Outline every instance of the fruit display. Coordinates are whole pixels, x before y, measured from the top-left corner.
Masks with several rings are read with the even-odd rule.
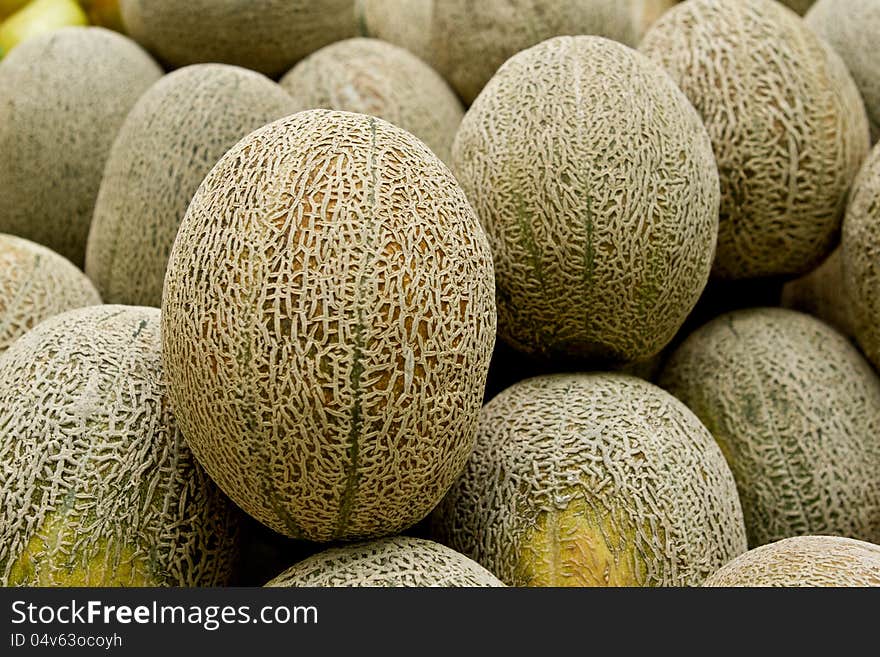
[[[879,0],[0,0],[0,587],[88,587],[103,602],[97,587],[148,587],[156,611],[187,587],[200,599],[184,618],[206,650],[235,647],[234,633],[216,632],[194,612],[217,610],[219,628],[233,596],[272,601],[281,618],[241,617],[256,646],[288,634],[281,607],[309,623],[322,598],[321,623],[337,633],[342,608],[314,588],[487,588],[473,595],[508,596],[513,587],[880,587],[880,155],[874,38],[880,36]],[[12,627],[12,647],[43,637],[42,631]],[[74,627],[58,641],[90,641]],[[387,608],[387,622],[413,628]]]

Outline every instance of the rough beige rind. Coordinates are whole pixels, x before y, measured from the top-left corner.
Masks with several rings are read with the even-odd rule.
[[[476,445],[465,471],[432,515],[432,533],[438,540],[473,558],[511,586],[548,586],[623,585],[654,586],[698,585],[720,566],[746,550],[746,534],[733,476],[711,435],[685,406],[661,389],[637,378],[618,374],[575,374],[538,377],[517,383],[493,399],[481,412]]]
[[[517,349],[546,358],[580,358],[594,362],[621,362],[651,358],[669,342],[695,304],[709,276],[717,233],[719,186],[711,145],[697,113],[660,67],[632,49],[601,37],[556,37],[514,56],[500,69],[468,111],[453,143],[453,169],[487,232],[495,260],[498,294],[499,335]]]
[[[504,587],[503,583],[476,562],[445,546],[428,540],[402,536],[398,536],[337,548],[332,548],[301,561],[267,583],[266,587]]]
[[[427,515],[460,472],[471,449],[495,335],[494,276],[488,242],[461,189],[445,165],[418,138],[376,117],[326,110],[308,110],[255,131],[230,150],[207,177],[191,203],[172,250],[163,297],[164,358],[173,405],[190,446],[211,475],[238,504],[267,526],[289,536],[321,541],[393,535]]]
[[[43,320],[68,310],[80,307],[101,304],[100,296],[84,273],[63,257],[36,243],[9,235],[0,234],[0,355],[18,338]]]
[[[303,57],[323,46],[355,35],[357,26],[353,0],[119,0],[122,19],[129,34],[168,65],[176,67],[199,63],[222,63],[240,66],[274,77],[283,73]]]
[[[194,461],[170,412],[161,363],[158,309],[105,305],[68,311],[45,321],[14,343],[0,358],[0,585],[80,586],[201,586],[226,584],[237,555],[237,511]]]
[[[880,370],[880,229],[880,144],[873,148],[854,182],[844,220],[842,232],[842,249],[844,280],[850,304],[855,336],[860,346],[874,366]]]
[[[449,163],[451,145],[463,115],[461,103],[440,75],[409,51],[377,39],[353,38],[326,46],[300,62],[280,80],[280,84],[309,108],[324,108],[374,115],[410,132],[422,140],[445,162]]]
[[[801,536],[782,540],[751,550],[727,564],[703,583],[708,587],[880,587],[880,545],[838,536]]]
[[[850,342],[825,323],[800,313],[776,307],[737,311],[719,317],[690,335],[667,361],[659,383],[687,404],[712,432],[728,460],[737,482],[751,547],[792,536],[812,534],[838,534],[875,542],[880,540],[880,378]]]
[[[875,143],[880,135],[880,69],[876,54],[877,38],[880,33],[880,0],[847,0],[843,2],[836,0],[817,0],[805,17],[806,24],[828,42],[843,59],[862,96],[870,123],[872,139]]]
[[[485,0],[478,3],[465,0],[358,0],[358,15],[365,35],[379,38],[406,48],[427,62],[445,78],[466,104],[471,104],[491,77],[507,59],[519,52],[554,36],[586,34],[603,36],[631,45],[635,45],[637,34],[634,17],[627,0]]]
[[[713,267],[713,276],[730,279],[801,275],[816,267],[831,251],[837,238],[848,189],[869,146],[869,128],[861,97],[842,60],[795,15],[773,0],[690,0],[671,9],[648,31],[639,49],[664,65],[700,113],[710,134],[721,179],[721,204],[717,254]]]
[[[843,268],[842,248],[838,246],[821,265],[806,275],[785,284],[782,289],[781,306],[806,313],[825,321],[846,336],[855,336],[851,304],[848,297]]]
[[[242,68],[217,64],[203,64],[183,68],[162,78],[141,97],[124,122],[109,154],[96,204],[86,250],[86,272],[95,283],[106,303],[120,303],[159,307],[160,303],[168,258],[180,223],[193,196],[204,178],[225,152],[246,135],[270,122],[303,109],[304,105],[263,75]]]
[[[95,27],[68,27],[34,37],[21,44],[0,62],[0,149],[5,164],[0,169],[0,230],[46,245],[79,267],[83,266],[88,231],[106,160],[117,132],[129,111],[141,94],[161,76],[162,72],[153,60],[133,41],[112,31]]]

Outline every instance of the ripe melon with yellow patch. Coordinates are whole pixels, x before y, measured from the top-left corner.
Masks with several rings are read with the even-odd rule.
[[[0,537],[0,584],[7,586],[202,586],[226,584],[237,558],[238,512],[196,463],[170,411],[161,362],[159,309],[103,305],[69,311],[48,319],[19,339],[0,358]]]
[[[723,564],[746,550],[745,527],[733,477],[710,433],[683,404],[659,388],[637,378],[620,374],[566,374],[537,377],[515,384],[488,403],[481,413],[476,445],[464,473],[432,514],[431,531],[436,539],[476,560],[510,586],[696,586]]]

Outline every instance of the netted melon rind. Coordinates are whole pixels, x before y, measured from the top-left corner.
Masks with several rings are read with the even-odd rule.
[[[690,0],[671,9],[648,31],[638,48],[662,64],[683,90],[702,117],[712,141],[721,181],[721,206],[717,253],[712,276],[730,279],[801,275],[816,267],[833,249],[850,185],[869,146],[868,121],[858,89],[840,57],[808,28],[802,19],[773,0]]]
[[[481,566],[467,557],[443,545],[427,540],[412,537],[398,536],[336,548],[332,548],[301,561],[267,583],[266,587],[504,587],[503,583]]]
[[[844,280],[850,303],[855,336],[860,346],[870,361],[880,371],[880,229],[880,143],[874,147],[853,184],[843,224],[842,235],[842,249]]]
[[[453,144],[453,169],[487,232],[495,260],[498,295],[499,337],[522,351],[550,359],[575,358],[599,362],[622,362],[652,358],[671,340],[695,304],[709,276],[717,233],[719,188],[711,144],[695,110],[660,67],[632,49],[601,37],[580,36],[552,38],[507,60],[467,112]]]
[[[80,307],[101,304],[101,298],[90,280],[68,260],[42,245],[10,235],[0,234],[0,353],[4,352],[13,342],[41,321],[65,311]]]
[[[445,165],[416,137],[376,117],[326,110],[309,110],[265,126],[234,146],[208,175],[191,203],[172,250],[163,297],[164,358],[173,405],[190,446],[214,479],[239,505],[264,524],[289,536],[321,541],[393,535],[426,516],[461,471],[471,449],[495,335],[494,274],[487,240],[461,189]]]
[[[0,231],[22,237],[47,246],[79,267],[83,266],[87,236],[104,166],[117,131],[140,95],[162,75],[161,69],[136,43],[117,33],[98,27],[68,27],[27,39],[6,56],[0,65],[0,147],[5,164],[0,169]]]
[[[161,364],[158,309],[105,305],[71,310],[48,319],[18,340],[0,358],[0,573],[2,585],[145,586],[201,586],[226,584],[237,557],[237,511],[196,463],[173,419],[167,400]]]
[[[880,545],[838,536],[802,536],[785,539],[753,549],[730,562],[703,583],[708,587],[880,587]]]
[[[848,295],[844,276],[842,248],[838,246],[820,266],[803,276],[787,283],[782,287],[781,306],[806,313],[823,320],[845,335],[854,337],[855,333],[851,304]]]
[[[357,9],[366,34],[404,47],[427,62],[445,78],[466,104],[471,104],[489,80],[506,60],[521,51],[555,36],[586,34],[602,36],[634,46],[638,35],[633,16],[627,2],[616,0],[487,0],[476,3],[466,0],[359,0]]]
[[[423,141],[444,162],[449,162],[452,141],[463,116],[461,103],[440,75],[423,61],[405,49],[376,39],[353,38],[329,45],[312,54],[300,62],[280,80],[280,85],[304,102],[305,107],[331,109],[369,114],[381,118],[410,132]]]
[[[825,323],[804,314],[780,308],[762,308],[737,311],[719,317],[692,333],[668,359],[660,378],[660,384],[688,405],[712,432],[726,456],[737,481],[751,547],[794,536],[812,534],[838,534],[875,542],[880,538],[880,384],[876,374],[849,341]]]
[[[194,0],[120,0],[121,15],[128,33],[136,40],[170,66],[177,67],[200,63],[222,63],[240,66],[274,77],[282,74],[303,57],[325,45],[354,35],[357,27],[353,0]]]
[[[140,98],[122,125],[109,155],[98,195],[86,250],[86,272],[96,284],[106,303],[120,303],[159,307],[168,257],[181,220],[200,183],[227,150],[252,131],[305,107],[277,84],[258,73],[237,67],[215,64],[188,66],[163,77]]]
[[[517,383],[493,399],[482,411],[476,445],[463,475],[432,514],[432,532],[436,539],[476,560],[509,585],[617,585],[670,586],[696,585],[726,562],[746,550],[746,535],[733,477],[710,433],[684,405],[661,389],[639,379],[621,374],[575,374],[543,376]]]

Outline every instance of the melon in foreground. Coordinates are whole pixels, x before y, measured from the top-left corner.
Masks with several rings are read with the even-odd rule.
[[[813,534],[837,534],[874,542],[880,539],[880,379],[848,339],[821,321],[801,313],[779,308],[762,308],[736,311],[717,318],[688,336],[666,362],[659,383],[689,406],[714,435],[729,463],[737,482],[751,547],[794,536]]]
[[[717,254],[713,266],[713,277],[735,279],[801,275],[816,267],[834,250],[848,190],[869,147],[868,119],[858,90],[842,59],[797,16],[774,0],[690,0],[670,9],[651,27],[638,48],[663,65],[698,110],[711,138],[721,182],[721,203]]]
[[[186,67],[163,77],[140,98],[124,122],[109,154],[97,199],[86,250],[86,272],[95,283],[106,302],[160,307],[167,261],[180,223],[200,183],[223,154],[244,136],[266,124],[302,109],[302,105],[278,85],[261,74],[238,67],[216,64],[204,64]]]
[[[632,49],[601,37],[556,37],[515,55],[502,66],[467,112],[453,144],[453,169],[487,232],[495,259],[500,337],[519,350],[546,360],[615,364],[652,358],[671,340],[695,304],[709,276],[718,228],[718,175],[709,139],[694,108],[660,67]]]
[[[194,460],[170,412],[161,364],[159,309],[104,305],[73,310],[50,318],[19,339],[0,358],[0,470],[5,474],[0,484],[0,584],[36,586],[209,586],[226,584],[237,556],[237,511]]]
[[[397,536],[330,549],[307,558],[287,570],[266,584],[267,587],[500,587],[505,585],[483,567],[467,557],[443,545],[428,540],[403,536]]]
[[[723,564],[746,550],[746,534],[733,476],[712,436],[683,404],[656,386],[631,376],[616,374],[574,374],[536,377],[516,384],[487,403],[481,414],[475,449],[462,476],[432,514],[431,531],[436,539],[476,560],[508,585],[519,586],[696,586]]]
[[[131,36],[170,67],[179,67],[199,63],[222,63],[240,66],[275,77],[285,72],[301,58],[325,45],[354,35],[357,30],[353,0],[203,0],[120,0],[120,10],[124,26]]]
[[[461,103],[440,75],[424,62],[403,48],[376,39],[352,38],[326,46],[300,62],[280,80],[280,84],[310,108],[324,108],[374,115],[410,132],[423,141],[445,162],[449,162],[452,142],[463,115]]]
[[[100,296],[91,282],[84,273],[63,257],[40,245],[11,235],[0,234],[0,353],[6,350],[14,341],[43,320],[71,309],[101,304]]]
[[[242,140],[217,163],[192,200],[173,247],[163,294],[163,355],[172,403],[190,447],[212,477],[235,502],[267,526],[291,537],[322,541],[375,537],[397,533],[426,516],[460,473],[473,444],[496,329],[492,259],[487,240],[462,190],[444,164],[417,137],[376,117],[328,110],[308,110],[267,125]]]
[[[105,164],[116,134],[136,100],[163,74],[160,68],[136,43],[112,31],[95,27],[67,27],[31,38],[18,46],[0,63],[0,145],[4,166],[0,167],[0,232],[10,233],[48,246],[78,267],[83,267],[87,236]]]
[[[713,587],[880,587],[880,545],[844,537],[824,536],[804,536],[785,539],[753,549],[728,563],[704,582],[704,586]]]

